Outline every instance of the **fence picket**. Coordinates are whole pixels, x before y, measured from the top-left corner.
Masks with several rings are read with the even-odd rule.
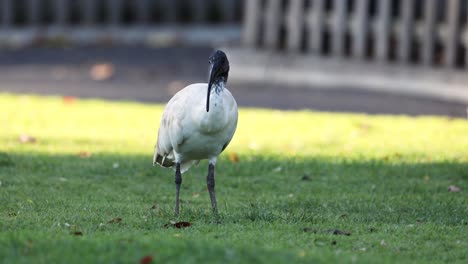
[[[136,10],[137,22],[142,25],[147,25],[149,21],[149,15],[148,17],[149,11],[149,0],[137,0],[136,3]]]
[[[40,22],[40,5],[39,0],[28,0],[27,3],[27,7],[26,7],[28,11],[27,14],[28,17],[27,22],[28,23],[32,26],[37,26]]]
[[[279,42],[279,33],[281,20],[280,4],[281,4],[280,0],[269,0],[267,4],[265,12],[265,45],[267,49],[273,49],[277,47]]]
[[[435,37],[436,9],[436,0],[425,0],[424,15],[425,16],[424,23],[424,34],[422,44],[423,44],[422,51],[423,52],[422,57],[422,61],[425,66],[429,66],[433,64],[434,56]]]
[[[221,10],[226,23],[227,22],[229,23],[234,21],[235,15],[235,10],[236,0],[223,0],[222,3]]]
[[[345,35],[346,30],[345,26],[346,16],[346,8],[347,0],[334,0],[334,5],[333,20],[332,27],[333,31],[332,40],[332,51],[334,55],[340,57],[344,55]]]
[[[414,0],[406,0],[401,2],[400,11],[401,16],[401,20],[399,29],[398,54],[398,58],[400,62],[405,63],[409,61],[410,51],[412,39],[413,32],[414,10]]]
[[[324,0],[314,0],[312,3],[312,7],[308,13],[308,22],[307,24],[310,32],[309,36],[310,38],[308,42],[309,44],[309,48],[312,53],[320,54],[323,40],[323,32],[324,20],[325,16],[324,13],[324,9],[325,5]]]
[[[176,0],[164,0],[164,13],[163,11],[164,16],[164,20],[169,23],[175,23],[177,20],[177,12],[178,2],[177,4]]]
[[[289,4],[289,10],[287,18],[287,24],[288,36],[287,47],[289,51],[296,52],[300,50],[302,34],[303,30],[303,0],[292,0]]]
[[[192,2],[194,13],[194,19],[197,23],[201,23],[205,22],[206,18],[206,11],[207,5],[206,0],[193,0]]]
[[[369,4],[369,0],[356,0],[353,21],[354,19],[353,30],[353,56],[359,59],[363,59],[366,54],[366,41],[368,32],[369,12],[368,14]]]
[[[108,24],[114,27],[117,27],[120,22],[121,12],[122,3],[121,1],[123,0],[107,0],[107,2],[110,14]]]
[[[92,25],[95,21],[95,13],[96,11],[95,0],[83,0],[82,4],[83,22],[86,25]]]
[[[465,58],[465,67],[468,71],[468,1],[466,5],[465,16],[466,17],[465,24],[465,31],[464,36]]]
[[[447,0],[447,5],[448,3],[447,10],[447,27],[445,45],[446,50],[445,55],[445,67],[454,67],[456,64],[457,55],[457,51],[459,43],[460,15],[460,0]]]
[[[246,0],[244,8],[244,14],[243,37],[243,41],[244,45],[250,48],[255,47],[260,33],[260,18],[261,14],[260,9],[260,1],[256,0]]]
[[[68,0],[55,0],[55,9],[54,7],[55,15],[55,20],[56,24],[60,26],[64,26],[66,25],[68,21],[69,11],[69,5]]]
[[[1,8],[2,12],[2,25],[4,28],[8,28],[12,26],[12,22],[13,18],[12,13],[13,15],[12,9],[13,11],[12,0],[2,0],[1,4],[2,4]]]
[[[390,0],[380,0],[378,7],[378,19],[376,31],[374,34],[377,38],[375,42],[376,48],[376,59],[381,62],[388,60],[389,44],[390,22],[391,6]]]

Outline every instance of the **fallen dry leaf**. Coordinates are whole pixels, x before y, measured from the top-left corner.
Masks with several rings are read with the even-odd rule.
[[[140,264],[148,264],[152,262],[153,261],[153,257],[149,255],[147,255],[140,259]]]
[[[75,103],[76,99],[76,97],[70,96],[63,96],[63,103],[67,105],[69,105]]]
[[[100,63],[93,65],[90,70],[90,75],[93,80],[98,81],[102,81],[106,80],[110,78],[114,75],[114,70],[115,72],[114,66],[110,63]]]
[[[350,232],[342,230],[334,229],[329,230],[327,231],[331,233],[334,235],[341,235],[350,236],[351,234]]]
[[[359,129],[365,132],[369,131],[372,127],[371,125],[363,123],[359,123],[361,124],[358,124]]]
[[[191,225],[191,223],[189,222],[178,222],[174,224],[174,227],[181,229],[182,228],[190,227]]]
[[[83,152],[79,152],[78,155],[79,157],[83,158],[87,158],[92,156],[92,153],[84,151]]]
[[[165,225],[165,227],[169,227],[170,226],[180,229],[192,226],[190,222],[181,221],[183,222],[175,222],[171,221],[170,223]]]
[[[26,134],[22,134],[21,136],[20,134],[19,141],[22,143],[33,143],[37,142],[37,139],[31,136]]]
[[[461,190],[458,186],[452,185],[448,187],[448,191],[451,192],[460,192]]]
[[[120,223],[122,220],[123,219],[118,217],[116,218],[115,218],[109,221],[108,223],[111,224]]]
[[[231,152],[229,155],[229,158],[232,163],[238,163],[240,160],[239,156],[235,153]]]
[[[318,230],[307,227],[303,228],[303,231],[307,233],[307,232],[314,233],[314,234],[318,232]]]
[[[304,232],[317,234],[318,233],[330,233],[334,235],[341,235],[350,236],[351,234],[350,232],[336,229],[331,229],[325,230],[323,231],[307,227],[305,228],[303,228],[303,230]]]

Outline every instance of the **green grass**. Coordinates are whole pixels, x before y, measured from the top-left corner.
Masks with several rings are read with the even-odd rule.
[[[218,162],[216,169],[216,187],[220,216],[212,216],[205,178],[208,163],[202,162],[184,174],[181,193],[182,213],[178,218],[172,214],[175,192],[173,171],[151,166],[151,160],[162,106],[122,102],[83,100],[67,103],[59,97],[41,97],[0,94],[0,261],[4,263],[138,263],[143,256],[151,255],[154,263],[206,263],[210,262],[257,263],[313,262],[378,263],[434,262],[465,263],[468,257],[468,124],[467,120],[436,117],[375,116],[353,114],[339,114],[304,111],[291,112],[241,108],[238,130],[231,144]],[[181,230],[165,225],[171,221],[190,221],[192,226]],[[18,139],[23,133],[37,138],[36,143],[21,143]],[[461,192],[447,192],[449,185],[461,187]],[[333,234],[333,229],[350,232],[350,236]],[[120,223],[107,223],[116,218],[122,218]],[[240,162],[234,162],[230,155],[237,155]],[[159,210],[150,209],[158,204]]]

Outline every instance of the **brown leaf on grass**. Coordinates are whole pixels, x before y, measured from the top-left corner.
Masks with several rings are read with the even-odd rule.
[[[452,185],[448,187],[448,191],[451,192],[459,192],[461,191],[460,187],[453,185]]]
[[[303,231],[307,233],[309,232],[312,233],[316,234],[318,231],[318,230],[308,227],[304,227],[306,228],[303,228]]]
[[[152,262],[153,261],[153,257],[149,255],[147,255],[140,259],[140,264],[148,264]]]
[[[109,221],[108,223],[111,224],[121,223],[122,222],[122,218],[116,217],[118,218],[115,218]]]
[[[92,153],[84,151],[83,152],[79,152],[78,155],[79,157],[84,158],[88,158],[92,156]]]
[[[15,217],[18,215],[16,214],[18,213],[14,212],[11,211],[6,214],[10,217]]]
[[[350,236],[351,234],[350,232],[342,230],[335,229],[331,229],[327,231],[331,233],[334,235],[341,235]]]
[[[115,70],[113,65],[110,63],[99,63],[92,66],[89,73],[91,78],[96,81],[102,81],[106,80],[110,78],[114,75]]]
[[[363,123],[359,123],[358,126],[361,131],[365,132],[369,131],[372,127],[371,125]]]
[[[189,222],[178,222],[174,224],[174,227],[181,229],[182,228],[190,227],[191,225],[191,223]]]
[[[301,179],[303,181],[310,181],[311,179],[311,177],[310,176],[305,174]]]
[[[63,96],[63,103],[67,105],[69,105],[75,103],[76,99],[76,97],[72,96]]]
[[[312,233],[316,234],[320,232],[321,233],[330,233],[334,235],[341,235],[350,236],[351,234],[351,232],[335,229],[330,229],[323,231],[322,231],[308,227],[304,227],[306,228],[303,228],[303,231],[307,233]]]
[[[238,163],[240,160],[239,156],[235,153],[231,152],[229,155],[229,158],[232,163]]]
[[[402,158],[402,154],[398,153],[392,153],[394,154],[387,155],[382,158],[383,160],[387,161],[393,159],[400,159]]]
[[[70,234],[77,236],[81,236],[84,234],[80,231],[75,231]]]
[[[192,223],[183,221],[179,222],[175,222],[171,221],[171,222],[165,225],[165,227],[167,227],[171,226],[179,229],[186,228],[191,226],[191,224]]]
[[[26,134],[22,134],[21,136],[20,134],[19,141],[22,143],[36,143],[37,141],[37,139],[36,138]]]

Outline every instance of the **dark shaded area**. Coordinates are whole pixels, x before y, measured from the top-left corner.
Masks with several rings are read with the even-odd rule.
[[[0,51],[0,92],[44,94],[45,95],[66,95],[87,98],[99,98],[115,100],[129,100],[164,103],[168,101],[174,93],[188,84],[207,81],[208,57],[213,50],[208,47],[178,47],[153,49],[142,47],[78,47],[74,48],[33,48],[18,50]],[[323,111],[361,112],[375,114],[442,115],[456,117],[466,117],[466,105],[440,100],[367,91],[348,87],[337,87],[331,88],[299,86],[289,87],[277,84],[235,82],[231,80],[228,85],[240,106],[259,107],[283,109],[313,109]],[[112,65],[114,74],[102,81],[96,81],[91,78],[90,71],[94,65],[102,63]]]

